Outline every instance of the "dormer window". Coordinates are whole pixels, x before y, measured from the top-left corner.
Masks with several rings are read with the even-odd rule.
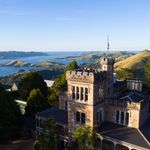
[[[129,123],[129,112],[123,111],[116,111],[116,123],[118,124],[127,125],[128,127]]]

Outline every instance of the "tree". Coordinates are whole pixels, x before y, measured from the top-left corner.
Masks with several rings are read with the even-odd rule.
[[[135,72],[133,70],[125,68],[120,69],[122,70],[117,70],[116,73],[117,75],[117,79],[123,79],[124,80],[128,78],[134,78],[135,76]]]
[[[47,100],[41,92],[40,89],[33,89],[30,93],[29,97],[27,99],[26,114],[26,115],[30,116],[34,116],[38,111],[41,111],[49,107],[48,102],[47,104]]]
[[[75,138],[77,140],[79,147],[80,150],[92,150],[95,148],[93,147],[96,135],[95,129],[90,128],[92,127],[86,126],[88,127],[81,127],[77,128],[75,132],[73,134],[73,138]]]
[[[51,104],[57,104],[58,102],[59,96],[59,92],[61,89],[65,89],[67,87],[66,72],[66,71],[70,70],[74,70],[79,68],[79,67],[76,61],[72,61],[65,69],[65,71],[61,76],[60,78],[55,81],[53,85],[50,89],[48,97],[48,102]]]
[[[20,109],[16,102],[10,97],[9,93],[5,91],[1,88],[0,91],[0,141],[2,141],[2,139],[7,139],[13,135],[14,134],[18,133],[21,123],[21,114]]]
[[[35,142],[34,149],[37,150],[57,150],[57,142],[58,136],[56,128],[56,123],[54,118],[50,118],[48,119],[43,122],[43,126],[42,127],[43,129],[38,137]]]
[[[145,69],[145,72],[146,84],[148,87],[150,91],[150,58],[149,58],[144,69]]]
[[[47,94],[47,86],[45,82],[44,81],[43,77],[36,72],[33,72],[31,71],[29,72],[22,76],[22,77],[19,82],[19,92],[22,98],[27,99],[27,98],[29,95],[31,91],[31,90],[36,89],[40,89],[40,90],[45,97]]]

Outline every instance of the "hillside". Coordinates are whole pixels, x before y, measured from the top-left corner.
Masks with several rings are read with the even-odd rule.
[[[87,53],[84,55],[79,57],[77,60],[84,61],[88,61],[90,64],[91,62],[95,64],[95,63],[99,62],[99,60],[100,58],[105,56],[108,55],[108,56],[116,59],[116,61],[122,60],[128,57],[133,55],[133,54],[132,52],[122,51],[111,51],[113,52],[109,52],[108,54],[105,52],[91,52]]]
[[[136,70],[143,69],[147,61],[147,60],[150,56],[150,52],[149,50],[145,50],[135,55],[129,57],[123,60],[119,61],[115,63],[115,70],[120,70],[122,68],[132,69]]]
[[[6,51],[8,52],[3,51],[1,52],[0,53],[0,59],[14,59],[22,57],[26,57],[41,56],[47,56],[48,54],[47,53],[39,52],[26,52],[12,51]]]
[[[30,66],[31,64],[23,61],[15,60],[13,61],[11,61],[5,64],[0,65],[1,66],[10,66],[21,67]]]
[[[142,80],[145,80],[144,75],[144,68],[147,62],[148,58],[150,58],[150,52],[149,50],[145,50],[139,53],[129,57],[123,60],[116,62],[114,68],[115,66],[115,71],[117,72],[122,69],[127,69],[132,71],[130,72],[133,72],[135,76],[136,77]]]

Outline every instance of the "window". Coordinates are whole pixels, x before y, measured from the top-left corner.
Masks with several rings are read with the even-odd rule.
[[[75,86],[73,86],[72,89],[72,99],[75,99]]]
[[[76,122],[79,123],[80,121],[80,112],[76,112]]]
[[[85,101],[89,100],[88,99],[88,88],[85,88]]]
[[[85,113],[81,113],[81,124],[85,124]]]
[[[83,88],[82,86],[81,88],[81,100],[83,100],[84,93]]]
[[[97,123],[102,123],[103,120],[102,115],[102,110],[98,110],[100,111],[97,111]]]
[[[130,113],[126,112],[126,125],[130,124],[129,123],[129,114]]]
[[[121,112],[121,124],[124,124],[124,112]]]
[[[77,97],[78,100],[79,98],[79,87],[76,87]]]
[[[85,113],[80,112],[76,112],[76,123],[85,124]]]
[[[65,101],[65,109],[66,111],[68,106],[67,101]]]
[[[116,111],[116,123],[119,123],[119,111]]]
[[[124,125],[129,125],[129,112],[117,111],[116,112],[116,123]]]

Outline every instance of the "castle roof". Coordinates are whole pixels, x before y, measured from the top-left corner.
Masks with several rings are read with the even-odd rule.
[[[63,125],[68,125],[68,115],[67,111],[59,109],[59,108],[55,106],[50,108],[49,108],[43,111],[37,113],[36,117],[39,117],[45,119],[52,117],[54,117],[56,121],[56,123]]]
[[[150,141],[146,141],[148,140],[146,139],[141,131],[135,128],[132,128],[116,124],[109,122],[106,122],[102,123],[102,124],[99,129],[99,132],[101,136],[110,137],[110,138],[125,142],[130,143],[134,145],[135,145],[148,149],[150,149],[150,143],[149,143]]]
[[[128,91],[126,92],[122,95],[121,96],[119,99],[123,101],[137,102],[141,102],[144,101],[144,97],[140,94],[138,92],[132,91]]]

